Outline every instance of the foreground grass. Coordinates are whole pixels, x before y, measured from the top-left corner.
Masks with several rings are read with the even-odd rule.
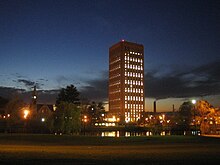
[[[0,164],[75,164],[178,164],[214,164],[220,161],[220,139],[216,138],[183,136],[171,136],[161,137],[157,136],[153,137],[128,137],[130,138],[122,137],[118,138],[96,137],[68,136],[40,135],[0,135]]]

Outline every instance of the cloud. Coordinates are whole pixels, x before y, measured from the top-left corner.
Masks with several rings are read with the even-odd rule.
[[[31,101],[32,91],[27,91],[23,89],[19,89],[8,87],[0,87],[0,96],[4,98],[11,98],[15,96],[18,96],[24,100],[25,102],[30,103]],[[37,91],[38,99],[38,103],[42,103],[53,104],[55,103],[57,97],[60,90],[59,89],[55,89],[53,90],[39,90]]]
[[[192,68],[187,67],[187,69],[184,68],[176,70],[175,67],[171,67],[168,72],[165,73],[159,69],[152,69],[151,72],[148,68],[148,71],[145,75],[145,97],[152,98],[160,99],[171,98],[184,98],[202,96],[220,95],[220,61],[215,62]],[[88,84],[77,89],[81,92],[81,97],[96,101],[103,101],[108,99],[108,73],[107,71],[102,74],[99,79],[88,80],[83,84]],[[38,90],[39,101],[46,103],[46,102],[55,103],[55,101],[59,92],[59,88],[54,90]],[[5,97],[11,96],[15,93],[20,94],[27,100],[31,98],[31,91],[27,91],[19,89],[6,87],[0,87],[0,96]],[[34,82],[23,79],[19,79],[19,82],[23,83],[29,87],[34,85]]]
[[[59,89],[55,89],[53,90],[39,90],[37,91],[38,97],[38,103],[44,103],[51,104],[55,104],[57,96],[59,95],[57,94],[61,91]]]
[[[40,90],[41,86],[45,85],[42,83],[40,85],[40,83],[32,81],[25,79],[18,79],[17,82],[21,83],[29,90],[35,86],[36,86],[38,90],[39,88]]]
[[[0,96],[6,98],[10,98],[14,96],[15,95],[19,95],[25,92],[25,90],[23,89],[18,89],[10,87],[4,87],[0,86]]]
[[[108,97],[108,72],[102,72],[102,75],[100,79],[88,80],[85,82],[89,85],[85,86],[84,86],[79,89],[81,97],[86,98],[90,100],[97,101],[106,100]]]
[[[179,71],[179,73],[161,76],[157,77],[155,72],[150,72],[145,75],[145,96],[159,99],[162,98],[174,98],[189,97],[198,96],[215,95],[220,94],[220,77],[218,73],[220,73],[220,61],[216,61],[218,62],[215,62],[204,65],[198,67],[193,69],[189,69],[188,71]],[[175,70],[172,71],[175,72]]]
[[[182,70],[178,65],[178,69],[172,66],[168,68],[169,72],[165,72],[161,69],[153,69],[145,74],[145,97],[160,99],[171,98],[183,98],[201,96],[216,95],[220,94],[220,75],[219,77],[220,69],[220,61],[207,64],[194,68],[187,66],[187,68],[182,67]],[[83,86],[80,90],[83,96],[91,100],[104,100],[108,98],[108,76],[107,71],[100,79],[92,80],[87,81],[88,86]]]
[[[35,84],[35,82],[28,80],[22,79],[18,79],[17,81],[22,83],[26,86],[31,87],[29,86],[34,86]]]

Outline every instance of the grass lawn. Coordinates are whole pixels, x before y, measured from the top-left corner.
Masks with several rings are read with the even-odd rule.
[[[39,135],[34,135],[2,134],[0,137],[0,164],[68,164],[145,164],[218,164],[220,161],[220,138],[201,137],[191,136],[167,136],[137,137],[127,137],[113,138],[105,137],[71,136]]]

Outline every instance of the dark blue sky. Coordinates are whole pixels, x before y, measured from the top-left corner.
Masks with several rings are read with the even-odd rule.
[[[28,91],[35,81],[38,85],[38,89],[43,90],[47,90],[58,89],[72,83],[78,87],[85,95],[92,99],[107,99],[108,59],[108,50],[111,45],[118,42],[122,39],[143,44],[145,48],[145,77],[146,96],[152,98],[184,98],[199,97],[205,95],[218,95],[214,98],[219,98],[220,91],[219,76],[218,74],[220,61],[220,1],[208,0],[153,0],[90,0],[80,1],[54,0],[50,1],[30,0],[25,1],[21,0],[0,0],[0,84],[1,88],[21,88]],[[96,96],[90,93],[96,93]],[[214,65],[214,69],[210,70]],[[217,101],[213,101],[215,105]]]

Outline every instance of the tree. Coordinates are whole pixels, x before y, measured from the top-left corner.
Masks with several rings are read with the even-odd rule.
[[[104,116],[103,118],[102,114],[105,114],[105,110],[102,102],[98,102],[100,103],[96,104],[97,103],[93,101],[88,108],[87,112],[89,116],[89,119],[91,120],[89,120],[92,125],[96,124],[95,123],[95,122],[99,122],[103,121]]]
[[[4,109],[8,102],[8,100],[0,96],[0,114],[3,114],[4,112],[5,111],[1,111]]]
[[[7,103],[5,110],[5,113],[7,117],[8,115],[7,122],[7,130],[10,130],[11,133],[12,128],[18,127],[22,122],[23,118],[23,114],[22,110],[24,109],[25,105],[25,103],[17,97],[16,97],[12,99]]]
[[[62,101],[65,102],[76,104],[79,100],[79,93],[77,89],[74,85],[70,85],[70,86],[65,87],[67,88],[62,88],[59,94],[58,95],[58,99],[57,97],[56,103],[57,105],[61,103]]]
[[[192,110],[195,110],[193,109],[194,105],[189,101],[187,102],[185,102],[180,106],[179,111],[179,126],[183,128],[185,132],[186,131],[189,131],[190,129],[190,125],[192,121],[193,117],[195,113],[196,112]]]
[[[201,101],[198,101],[196,105],[196,109],[198,110],[198,117],[197,115],[198,119],[197,120],[199,121],[200,125],[200,129],[202,134],[207,134],[212,132],[213,133],[215,132],[216,124],[216,116],[217,118],[216,114],[217,114],[215,110],[211,104],[204,100],[199,100]]]
[[[74,133],[79,133],[81,128],[81,112],[80,110],[75,104],[67,102],[60,102],[60,103],[58,106],[56,111],[55,112],[55,116],[54,127],[57,132],[69,134]]]

